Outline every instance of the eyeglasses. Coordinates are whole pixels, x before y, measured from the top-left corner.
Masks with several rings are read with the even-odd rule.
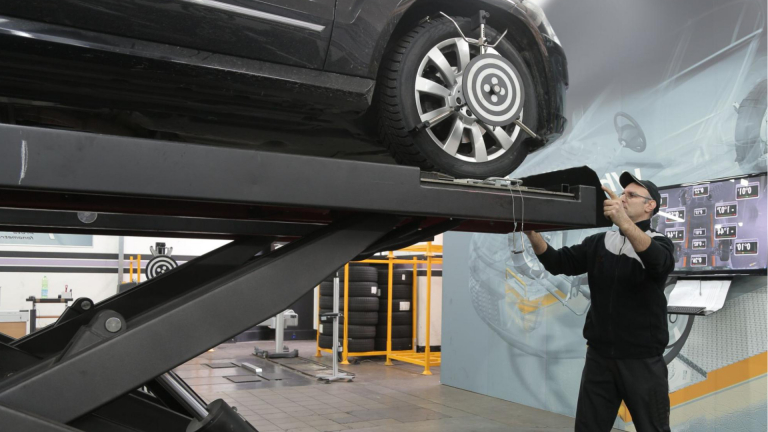
[[[620,196],[628,195],[629,198],[642,198],[646,200],[653,200],[653,198],[644,196],[633,192],[628,192],[624,191]]]

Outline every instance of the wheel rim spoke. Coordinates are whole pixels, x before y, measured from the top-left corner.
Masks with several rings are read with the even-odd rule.
[[[422,77],[418,77],[416,83],[416,90],[420,92],[442,97],[446,97],[446,98],[450,96],[450,91],[445,87],[435,82],[428,79]]]
[[[471,132],[471,137],[472,143],[474,147],[474,155],[477,162],[484,162],[488,161],[487,152],[481,130],[478,124],[475,124],[470,128]]]
[[[453,69],[445,57],[439,49],[435,47],[431,49],[428,55],[433,64],[437,67],[440,72],[440,74],[445,81],[448,86],[452,86],[456,84],[456,75]]]
[[[511,148],[513,144],[513,141],[504,129],[505,128],[500,127],[486,126],[486,129],[490,131],[492,136],[497,143],[505,150]]]
[[[428,121],[432,122],[437,117],[442,115],[447,112],[451,111],[451,108],[447,107],[442,107],[431,111],[430,111],[421,115],[420,118],[422,122]],[[441,122],[446,119],[444,117],[443,119],[433,124],[433,125]]]
[[[459,63],[459,72],[463,73],[466,67],[470,61],[470,51],[469,44],[464,40],[459,37],[456,41]]]
[[[453,127],[449,136],[444,143],[444,150],[452,155],[456,155],[462,138],[463,132],[465,125],[460,119],[456,118],[454,122]]]

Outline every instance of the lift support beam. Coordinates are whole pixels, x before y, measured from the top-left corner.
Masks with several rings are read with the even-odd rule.
[[[233,239],[231,243],[124,292],[95,304],[86,298],[77,299],[54,324],[19,339],[0,337],[0,424],[12,430],[173,431],[195,422],[211,422],[185,408],[157,377],[288,307],[327,276],[350,260],[412,244],[449,230],[504,233],[522,229],[554,230],[608,226],[601,212],[603,196],[597,176],[585,167],[525,178],[521,188],[501,181],[465,182],[420,173],[416,168],[320,158],[5,125],[0,125],[0,230]],[[228,407],[213,403],[210,416],[225,418]],[[232,430],[255,430],[242,419],[236,419]],[[291,242],[273,252],[270,245],[277,240]],[[138,420],[151,415],[153,422]],[[150,392],[136,390],[146,385]]]

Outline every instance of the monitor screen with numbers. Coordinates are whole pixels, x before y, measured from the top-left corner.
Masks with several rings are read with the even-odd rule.
[[[675,275],[752,274],[765,274],[768,269],[768,199],[766,191],[766,173],[757,174],[660,188],[661,200],[659,213],[652,220],[652,227],[672,240],[674,245]]]

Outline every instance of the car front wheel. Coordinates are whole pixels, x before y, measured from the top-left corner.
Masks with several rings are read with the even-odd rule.
[[[522,141],[529,136],[513,122],[517,119],[534,131],[537,120],[537,105],[532,77],[520,54],[506,38],[482,54],[480,47],[468,43],[460,35],[453,22],[445,17],[421,23],[396,43],[384,60],[377,84],[378,128],[381,139],[399,163],[418,166],[424,170],[442,172],[458,178],[484,178],[508,175],[521,164],[528,153]],[[467,37],[473,37],[470,18],[455,18]],[[486,36],[493,44],[499,38],[499,32],[486,25]]]

